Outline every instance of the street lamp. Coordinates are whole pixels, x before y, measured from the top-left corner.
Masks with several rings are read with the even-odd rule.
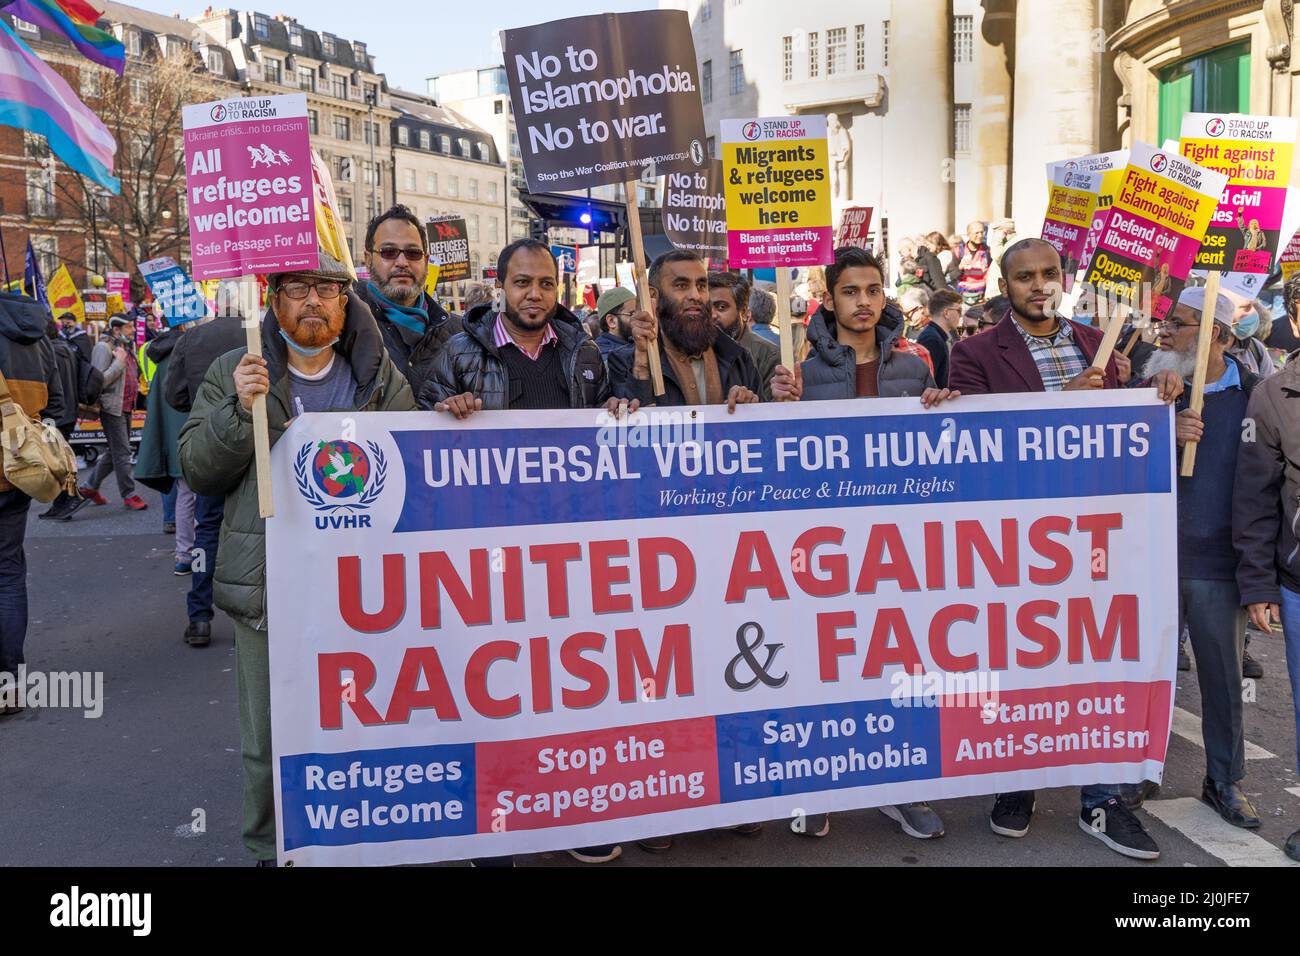
[[[378,174],[375,159],[375,139],[377,139],[377,132],[374,122],[374,113],[377,91],[373,89],[366,89],[365,98],[368,109],[368,122],[367,137],[370,147],[371,179],[371,200],[372,216],[378,214],[380,210],[375,196],[375,186],[378,179]]]

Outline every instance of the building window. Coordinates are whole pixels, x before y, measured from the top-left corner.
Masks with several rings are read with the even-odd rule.
[[[355,59],[363,64],[366,58],[366,46],[364,42],[357,41],[353,41],[352,45]]]
[[[464,137],[459,137],[458,140],[460,155],[466,158],[472,158],[469,139]]]
[[[419,133],[419,145],[421,149],[429,150],[431,147],[431,139],[429,131],[425,130],[421,130]]]
[[[865,25],[860,24],[855,27],[855,70],[860,73],[866,69],[866,62]]]
[[[494,115],[498,115],[502,114],[503,110],[503,101],[499,99],[494,101]]]
[[[847,28],[834,28],[828,30],[826,36],[826,60],[827,76],[840,75],[848,71]]]
[[[208,52],[207,59],[207,64],[208,70],[212,73],[220,76],[224,76],[224,63],[223,58],[220,52],[214,50]]]
[[[278,85],[282,83],[282,64],[279,59],[269,58],[264,61],[264,71],[267,82],[273,83]]]
[[[490,161],[490,157],[488,145],[483,142],[478,142],[476,147],[480,161],[485,162],[485,163]]]
[[[331,84],[330,89],[331,95],[339,99],[348,99],[348,80],[346,76],[333,75],[330,79]]]
[[[33,249],[43,276],[49,279],[58,268],[59,262],[57,239],[53,237],[32,237]]]
[[[1183,114],[1187,112],[1212,112],[1216,113],[1249,112],[1250,98],[1250,40],[1212,50],[1172,65],[1159,73],[1158,126],[1158,142],[1180,138]]]
[[[267,16],[260,14],[254,14],[254,30],[255,36],[259,39],[266,39],[269,35],[269,24]]]
[[[709,156],[716,158],[716,139],[712,136],[706,137],[706,151]]]
[[[961,154],[970,152],[970,121],[971,109],[970,104],[954,104],[954,148],[956,153]]]
[[[300,67],[297,72],[299,84],[300,88],[306,91],[316,92],[316,75],[313,69],[306,67]]]
[[[48,167],[37,170],[29,170],[26,175],[27,183],[27,203],[28,215],[32,217],[53,218],[55,213],[54,181],[52,171]]]
[[[378,92],[377,85],[371,82],[365,82],[363,85],[363,97],[365,102],[372,104],[378,104],[377,96]]]
[[[448,178],[448,195],[452,197],[458,197],[459,193],[459,184],[458,177],[451,174]]]
[[[451,153],[451,143],[449,135],[444,134],[439,136],[440,148],[443,153],[450,155]]]
[[[378,165],[366,161],[362,163],[363,173],[363,184],[368,186],[379,185]],[[369,215],[373,216],[373,212]]]
[[[953,39],[954,63],[969,63],[973,61],[973,15],[958,15],[953,18]]]
[[[130,98],[132,103],[136,105],[144,105],[147,101],[147,82],[139,77],[130,79]]]
[[[471,178],[467,180],[468,192],[468,198],[472,200],[478,200],[479,196],[479,183],[477,179]]]
[[[336,158],[336,175],[340,182],[354,182],[354,169],[352,157],[345,157]]]
[[[890,32],[890,21],[887,19],[882,21],[881,34],[881,66],[887,68],[889,64],[890,40],[889,36]]]
[[[416,171],[412,169],[404,170],[404,189],[409,192],[415,192],[417,189],[417,176]]]
[[[819,36],[818,32],[814,31],[809,33],[807,37],[808,51],[808,76],[811,78],[817,78],[820,72],[819,59]]]
[[[351,140],[351,134],[350,119],[345,116],[335,115],[333,119],[333,129],[335,138],[342,140]]]
[[[745,84],[743,50],[732,50],[729,55],[730,94],[734,96],[743,92]]]
[[[353,214],[352,198],[348,196],[339,197],[340,217],[345,221],[351,221]]]
[[[322,50],[325,56],[334,57],[336,52],[335,45],[335,39],[332,35],[326,34],[321,35]]]
[[[499,242],[499,222],[496,216],[492,216],[487,218],[487,241],[494,243]]]
[[[91,68],[81,70],[80,79],[80,93],[83,99],[88,98],[99,98],[102,94],[99,70]]]
[[[379,146],[383,146],[379,125],[376,123],[371,123],[367,121],[363,121],[364,140],[366,144]]]
[[[470,241],[477,241],[479,237],[479,217],[476,215],[470,215],[466,217],[467,233],[467,239]]]
[[[707,60],[703,62],[701,72],[701,87],[702,101],[705,105],[711,103],[713,99],[713,91],[712,60]]]
[[[300,50],[303,46],[303,35],[301,27],[296,24],[292,24],[288,26],[289,41],[291,46]]]
[[[404,146],[409,145],[409,129],[404,126],[400,126],[397,128],[398,140],[398,144]]]
[[[45,137],[25,130],[23,134],[25,156],[32,159],[43,160],[47,159],[49,155],[48,143]]]
[[[496,202],[498,198],[497,182],[491,181],[487,183],[486,196],[488,202]]]
[[[702,22],[711,19],[711,14],[712,0],[702,0],[699,19]]]
[[[317,110],[313,109],[308,109],[308,115],[309,133],[312,135],[319,135],[319,114]]]
[[[141,56],[142,45],[141,36],[136,30],[128,30],[125,34],[125,47],[128,54],[135,56]]]
[[[432,195],[437,195],[438,191],[438,177],[436,173],[429,172],[426,177],[426,192]]]
[[[782,52],[783,80],[789,83],[793,78],[793,38],[785,35],[782,39]]]

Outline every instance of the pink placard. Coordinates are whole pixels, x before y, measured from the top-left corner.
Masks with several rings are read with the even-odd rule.
[[[317,268],[317,238],[313,206],[310,143],[304,94],[226,100],[184,107],[186,186],[193,277],[199,280]]]

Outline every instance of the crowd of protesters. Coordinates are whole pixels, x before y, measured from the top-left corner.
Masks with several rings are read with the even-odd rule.
[[[693,252],[673,251],[655,258],[646,271],[650,311],[626,288],[603,290],[590,309],[572,311],[560,301],[561,277],[549,246],[530,238],[513,242],[499,253],[496,288],[476,287],[462,315],[453,315],[425,290],[429,243],[418,217],[399,205],[372,219],[365,237],[366,280],[325,255],[318,270],[269,276],[260,357],[246,353],[242,318],[221,317],[151,335],[142,355],[151,369],[146,433],[133,471],[128,433],[143,369],[129,318],[112,321],[94,345],[74,323],[47,328],[0,313],[0,364],[11,394],[31,416],[47,416],[66,431],[93,390],[107,446],[76,495],[58,499],[42,516],[67,520],[89,503],[104,504],[100,486],[112,473],[126,508],[146,507],[133,488],[136,480],[171,498],[165,528],[175,535],[175,573],[191,576],[184,641],[199,648],[211,642],[214,606],[234,620],[244,794],[243,839],[258,865],[275,865],[264,523],[258,513],[252,407],[264,395],[272,442],[298,414],[326,411],[430,411],[445,428],[484,410],[604,408],[619,415],[649,406],[726,405],[733,415],[746,403],[892,397],[930,407],[971,395],[1150,387],[1175,406],[1177,444],[1200,443],[1195,475],[1178,483],[1179,623],[1195,657],[1207,764],[1201,798],[1236,827],[1259,827],[1259,815],[1245,793],[1241,678],[1261,673],[1244,651],[1248,624],[1267,635],[1280,622],[1294,699],[1300,699],[1300,504],[1300,362],[1278,360],[1300,347],[1300,276],[1285,286],[1286,323],[1253,300],[1189,287],[1155,333],[1127,327],[1105,367],[1093,365],[1103,334],[1091,322],[1059,313],[1062,263],[1051,244],[1019,237],[1011,220],[971,223],[960,237],[935,232],[902,241],[900,275],[890,288],[888,266],[862,248],[838,248],[832,265],[813,271],[791,304],[794,367],[782,366],[775,295],[739,273],[711,271]],[[27,615],[23,537],[29,498],[0,483],[0,672],[22,665]],[[1135,813],[1152,787],[1098,782],[1080,789],[1079,828],[1125,856],[1154,860],[1160,849]],[[1027,835],[1036,806],[1033,791],[996,794],[989,816],[991,831],[1009,839]],[[880,808],[910,836],[929,840],[945,833],[938,809],[914,803]],[[1188,403],[1201,323],[1213,322],[1205,401],[1199,414]],[[598,864],[621,855],[621,846],[571,849],[577,859]],[[791,825],[798,835],[826,837],[831,821],[825,816]],[[651,388],[650,355],[657,351],[665,394]],[[649,853],[671,850],[671,836],[640,842]],[[1300,860],[1300,831],[1287,842],[1287,854]],[[744,836],[762,829],[755,823],[733,829]],[[477,865],[512,865],[501,857]]]

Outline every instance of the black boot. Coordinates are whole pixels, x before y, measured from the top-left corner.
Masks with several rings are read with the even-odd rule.
[[[211,640],[211,623],[207,621],[191,621],[187,627],[184,636],[185,642],[191,646],[196,647],[207,646]]]

